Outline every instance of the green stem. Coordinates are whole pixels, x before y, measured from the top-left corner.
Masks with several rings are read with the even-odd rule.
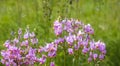
[[[64,49],[64,66],[66,66],[65,63],[66,59],[66,55],[65,46]]]
[[[63,49],[64,53],[64,66],[66,66],[65,62],[66,64],[66,47],[65,46],[66,42],[63,46],[64,51]]]
[[[99,61],[95,61],[95,66],[99,66]]]

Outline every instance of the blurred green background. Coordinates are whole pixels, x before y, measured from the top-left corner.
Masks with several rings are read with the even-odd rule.
[[[45,42],[50,42],[54,40],[55,38],[55,36],[53,30],[53,22],[60,16],[69,18],[73,18],[78,19],[85,23],[86,24],[90,23],[93,27],[95,29],[95,33],[94,38],[95,40],[99,40],[99,39],[105,42],[107,47],[107,54],[105,60],[104,59],[100,65],[101,66],[120,66],[120,0],[0,0],[0,50],[4,49],[3,48],[3,44],[5,41],[6,40],[10,38],[10,33],[13,32],[17,31],[20,26],[22,29],[26,28],[26,25],[29,25],[31,30],[33,31],[34,30],[37,35],[37,36],[39,39],[39,44],[44,46]],[[87,63],[87,61],[82,62],[80,61],[81,66],[86,66],[90,65]],[[56,64],[57,66],[61,66],[62,65],[58,62],[56,62]],[[70,64],[69,61],[67,66],[71,66],[71,62]],[[69,59],[67,60],[71,61],[73,60]],[[92,64],[91,66],[93,66]]]

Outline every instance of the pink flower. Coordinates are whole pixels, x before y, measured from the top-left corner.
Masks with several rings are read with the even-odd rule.
[[[68,48],[68,53],[71,55],[74,53],[72,48]]]
[[[62,23],[60,23],[57,19],[54,23],[54,31],[56,35],[60,35],[61,34],[63,30],[62,27]]]
[[[51,61],[50,66],[55,66],[55,64],[56,63],[52,62]]]

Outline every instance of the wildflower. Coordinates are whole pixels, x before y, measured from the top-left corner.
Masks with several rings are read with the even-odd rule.
[[[102,53],[103,54],[105,55],[106,54],[106,50],[103,50]]]
[[[34,62],[36,59],[36,54],[35,56],[36,50],[37,49],[30,48],[28,53],[25,58],[27,59],[25,60],[29,60],[29,64],[34,64]]]
[[[80,47],[75,44],[74,47],[75,50],[78,50],[79,48]]]
[[[98,54],[93,54],[93,58],[95,61],[98,56]]]
[[[85,24],[84,31],[89,34],[94,34],[94,31],[90,24],[87,24],[86,26]]]
[[[53,51],[57,51],[57,45],[56,47],[54,43],[50,43],[45,46],[45,50],[46,52]]]
[[[95,44],[94,40],[93,42],[92,40],[90,43],[90,50],[95,50],[96,49]]]
[[[53,42],[48,44],[45,46],[45,52],[48,52],[48,57],[55,57],[56,56],[57,46],[57,44],[56,46]]]
[[[82,51],[83,54],[86,54],[89,50],[89,48],[85,47],[84,47]]]
[[[39,53],[42,53],[44,51],[44,47],[40,46],[40,48],[38,50]]]
[[[35,33],[33,31],[31,34],[30,32],[30,37],[33,38],[35,37]]]
[[[29,45],[29,41],[27,40],[23,41],[22,40],[21,46],[28,46]]]
[[[39,60],[40,64],[44,64],[46,60],[46,55],[42,55],[42,56]]]
[[[29,37],[29,33],[28,32],[24,34],[24,39],[28,39]]]
[[[74,53],[72,48],[68,48],[68,53],[71,55]]]
[[[32,38],[31,40],[32,44],[38,44],[38,39],[36,38]]]
[[[99,57],[100,60],[103,60],[105,55],[104,54],[100,54]]]
[[[22,34],[22,30],[23,29],[19,28],[18,33],[20,36]]]
[[[4,46],[8,48],[10,45],[10,40],[6,40],[4,44]]]
[[[51,58],[56,56],[56,51],[49,51],[48,53],[48,57],[50,57]]]
[[[91,53],[90,51],[89,56],[92,57],[93,55],[92,51]]]
[[[63,30],[62,29],[62,23],[60,23],[57,19],[54,23],[54,31],[56,35],[60,35],[61,34]]]
[[[101,52],[105,50],[105,44],[102,42],[100,42],[99,47],[98,47]]]
[[[101,53],[106,54],[106,48],[105,43],[104,43],[100,41],[99,41],[95,43],[96,47],[98,48]]]
[[[83,40],[82,42],[83,46],[88,47],[88,40]]]
[[[64,24],[64,28],[63,29],[69,33],[73,33],[74,32],[72,26],[72,21],[68,20],[66,20]]]
[[[90,56],[88,59],[88,63],[89,63],[93,60],[92,59]]]
[[[52,62],[51,61],[50,66],[55,66],[55,64],[56,63]]]
[[[55,40],[54,43],[58,45],[59,44],[64,42],[64,38],[59,38]]]
[[[16,38],[13,40],[14,44],[16,44],[20,41]]]
[[[74,41],[73,35],[68,35],[70,36],[65,37],[67,43],[71,46],[72,46],[72,44]]]
[[[83,41],[78,41],[77,43],[79,47],[82,47],[83,45]]]

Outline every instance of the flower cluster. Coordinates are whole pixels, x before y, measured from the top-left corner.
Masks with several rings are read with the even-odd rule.
[[[22,29],[19,29],[18,31],[18,35],[15,39],[11,40],[7,40],[4,44],[4,45],[7,49],[2,51],[1,54],[3,58],[1,61],[1,62],[7,66],[19,66],[23,65],[27,66],[30,65],[34,65],[35,63],[44,64],[48,58],[52,59],[52,58],[56,57],[58,51],[59,50],[57,49],[62,47],[63,50],[67,51],[67,54],[70,55],[74,55],[76,51],[80,51],[83,55],[89,55],[88,60],[88,62],[91,62],[92,60],[96,61],[99,60],[103,60],[105,58],[106,52],[106,48],[105,43],[101,42],[100,40],[96,42],[91,37],[94,33],[94,29],[92,28],[90,24],[85,25],[85,24],[78,20],[72,19],[64,19],[62,20],[57,20],[55,21],[53,26],[54,28],[54,32],[57,37],[53,42],[48,43],[47,42],[45,46],[41,46],[38,48],[33,48],[34,45],[38,45],[38,40],[34,32],[30,32],[28,28],[27,27],[26,31],[24,35],[22,33]],[[55,66],[55,63],[52,61],[51,60],[50,66]],[[39,53],[42,57],[41,58],[37,57]]]
[[[28,28],[27,27],[25,34],[22,34],[22,29],[19,29],[18,32],[17,37],[16,35],[15,39],[10,39],[5,42],[4,45],[7,49],[6,50],[2,50],[1,53],[1,54],[3,58],[1,60],[2,64],[5,64],[7,66],[19,66],[26,65],[24,66],[35,65],[33,64],[38,63],[43,64],[46,60],[46,56],[44,55],[43,54],[41,58],[38,58],[36,54],[37,54],[38,49],[37,48],[33,48],[35,44],[36,46],[38,43],[38,39],[37,39],[35,34],[33,33],[35,32],[30,33]]]
[[[90,24],[85,25],[85,24],[80,21],[73,19],[68,20],[70,19],[65,19],[63,20],[56,20],[54,23],[54,30],[56,35],[61,39],[62,43],[65,43],[63,44],[67,43],[67,46],[68,52],[70,55],[74,54],[74,51],[80,51],[80,49],[82,49],[81,51],[83,55],[87,54],[89,55],[88,62],[91,62],[93,60],[103,60],[105,58],[106,50],[105,43],[101,42],[100,40],[96,42],[91,37],[94,33],[94,29],[92,28]],[[61,40],[58,40],[57,44],[58,46],[60,42],[59,41]]]

